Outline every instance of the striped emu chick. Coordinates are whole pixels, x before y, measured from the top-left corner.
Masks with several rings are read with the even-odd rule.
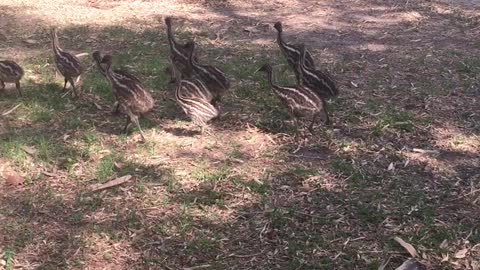
[[[334,81],[331,77],[324,73],[320,70],[308,67],[306,63],[306,50],[304,45],[300,45],[300,50],[301,54],[300,61],[297,65],[297,70],[300,75],[298,82],[301,85],[303,85],[313,90],[321,97],[326,99],[337,96],[339,92],[337,87]]]
[[[280,48],[288,63],[294,71],[298,82],[299,74],[296,67],[297,64],[300,60],[300,45],[291,44],[284,41],[282,34],[283,32],[283,27],[281,22],[276,22],[274,26],[278,33],[277,38],[277,42]],[[305,61],[307,66],[311,68],[315,68],[314,60],[310,52],[307,49],[306,54],[306,59]]]
[[[194,78],[201,80],[206,86],[208,90],[212,93],[213,97],[211,104],[216,107],[221,98],[230,87],[230,83],[224,72],[218,68],[213,66],[207,65],[202,65],[197,62],[194,58],[193,53],[195,46],[194,42],[188,42],[186,45],[189,51],[189,69],[187,74]]]
[[[102,55],[100,51],[95,51],[92,55],[95,62],[99,71],[102,75],[106,77],[107,75],[105,66],[107,59],[103,59]],[[112,71],[115,73],[117,78],[123,78],[129,80],[135,81],[141,84],[141,82],[139,78],[125,71],[117,69],[116,69]],[[116,101],[114,104],[114,108],[113,113],[115,114],[119,114],[120,104]],[[114,94],[113,89],[112,87],[112,92],[115,98],[115,92]]]
[[[169,43],[171,55],[171,59],[176,68],[167,67],[166,72],[171,74],[171,82],[175,82],[174,81],[176,77],[176,74],[174,74],[175,70],[179,71],[183,74],[187,73],[187,71],[189,60],[189,51],[186,44],[181,44],[176,41],[172,29],[172,17],[165,17],[165,23],[167,27],[167,38]],[[194,57],[195,60],[199,60],[195,56]]]
[[[77,57],[65,51],[59,47],[59,42],[55,27],[51,29],[52,45],[54,53],[54,57],[57,68],[64,78],[64,86],[62,91],[66,91],[67,81],[72,86],[75,96],[79,97],[75,85],[74,80],[78,77],[83,73],[84,69]]]
[[[141,135],[142,141],[145,141],[144,134],[140,126],[138,118],[152,109],[154,105],[154,101],[151,95],[144,87],[138,79],[132,79],[132,75],[125,76],[125,71],[122,75],[111,69],[112,59],[111,55],[105,55],[102,60],[102,65],[105,64],[105,73],[107,78],[111,85],[115,97],[120,107],[120,110],[127,115],[127,120],[123,132],[126,133],[127,129],[131,122],[135,123],[139,130]]]
[[[16,88],[20,96],[22,96],[21,88],[20,85],[20,81],[24,74],[23,70],[18,64],[13,61],[7,60],[3,60],[5,61],[0,61],[0,90],[4,90],[5,88],[5,83],[14,83],[16,84]]]
[[[176,100],[183,110],[192,121],[195,124],[201,127],[201,132],[203,133],[205,127],[209,121],[219,116],[217,108],[210,103],[212,97],[211,94],[205,86],[200,80],[192,79],[181,79],[178,71],[175,71],[176,76],[175,94]]]
[[[299,130],[298,118],[312,117],[311,123],[308,128],[310,132],[313,132],[313,126],[317,117],[321,115],[322,111],[326,114],[327,123],[329,120],[328,115],[325,110],[325,101],[319,96],[315,94],[312,90],[302,86],[290,87],[277,86],[273,81],[273,72],[270,64],[265,64],[258,70],[266,72],[269,84],[271,88],[284,105],[287,107],[289,112],[294,118],[297,134]]]

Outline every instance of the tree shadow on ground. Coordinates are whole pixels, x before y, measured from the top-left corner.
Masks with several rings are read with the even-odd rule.
[[[479,123],[475,100],[476,75],[480,66],[476,60],[475,41],[466,40],[473,35],[476,22],[467,20],[459,14],[440,14],[425,4],[396,7],[393,1],[370,1],[370,7],[330,3],[327,7],[333,9],[332,20],[343,26],[341,30],[315,25],[298,34],[298,39],[307,41],[324,60],[333,62],[332,69],[340,81],[342,95],[333,105],[336,121],[336,131],[323,131],[296,154],[286,154],[291,147],[280,141],[280,150],[272,153],[272,163],[265,166],[262,180],[220,172],[209,176],[202,175],[193,183],[182,183],[182,178],[190,178],[191,170],[179,177],[174,172],[185,167],[170,168],[168,164],[147,165],[132,161],[119,170],[117,174],[132,173],[137,182],[97,194],[85,192],[85,183],[71,183],[40,178],[21,192],[2,192],[0,219],[4,219],[1,243],[37,267],[91,267],[118,268],[122,267],[175,269],[209,264],[211,268],[248,269],[333,269],[377,269],[384,259],[393,256],[393,262],[398,265],[405,257],[391,239],[398,234],[432,257],[436,267],[448,267],[441,263],[441,253],[454,253],[467,245],[460,238],[478,243],[478,196],[474,189],[478,184],[474,153],[410,156],[409,149],[420,147],[448,151],[448,147],[436,145],[436,127],[458,126],[458,136],[478,135],[478,130],[464,122],[462,111],[470,112],[467,123]],[[257,54],[275,55],[276,45],[271,42],[262,47],[250,45],[229,48],[225,45],[209,45],[208,37],[197,39],[206,48],[205,55],[214,56],[220,51],[232,51],[221,65],[235,76],[236,87],[225,101],[235,110],[219,128],[234,131],[253,125],[270,137],[286,131],[285,122],[289,118],[270,92],[257,93],[258,81],[249,70],[265,58]],[[70,27],[62,39],[66,47],[90,51],[94,48],[115,51],[118,65],[130,65],[145,77],[158,99],[168,96],[163,90],[166,80],[160,72],[166,64],[166,50],[158,51],[159,46],[166,47],[163,30],[156,29],[137,34],[122,27],[98,29]],[[114,127],[106,120],[93,116],[98,111],[93,103],[82,101],[56,108],[50,102],[62,104],[49,95],[37,95],[33,88],[27,91],[26,103],[34,101],[56,113],[75,114],[58,125],[44,131],[52,137],[61,138],[65,132],[107,124],[107,131]],[[269,38],[273,40],[274,32],[268,26],[253,33],[246,33],[243,28],[262,21],[272,23],[268,14],[252,19],[229,7],[226,14],[239,22],[223,38],[228,41]],[[418,12],[421,19],[387,22],[382,25],[374,16],[386,11],[387,17],[404,12]],[[176,119],[178,109],[172,103],[159,113],[159,118]],[[221,31],[220,20],[206,28],[206,22],[189,21],[203,31]],[[75,42],[99,33],[107,33],[90,45]],[[289,41],[302,28],[290,20]],[[40,117],[41,125],[53,124],[47,117]],[[207,161],[223,162],[212,156],[202,156]],[[312,5],[299,3],[294,7],[300,10]],[[41,50],[49,41],[45,38],[37,47]],[[445,239],[449,245],[447,250],[439,249]],[[234,172],[242,162],[229,164]],[[86,88],[106,85],[98,82],[89,86],[87,81]],[[104,99],[109,93],[107,89],[99,95]],[[22,136],[12,132],[3,137]],[[20,132],[27,132],[25,126],[19,126]],[[479,252],[472,249],[472,259]],[[456,91],[454,99],[448,93]],[[319,54],[320,47],[328,49]],[[463,31],[465,36],[456,40]]]

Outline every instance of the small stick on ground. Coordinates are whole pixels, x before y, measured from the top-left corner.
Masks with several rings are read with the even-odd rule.
[[[18,104],[11,109],[2,113],[2,116],[5,116],[11,113],[18,108],[21,104],[20,102],[19,104]]]
[[[94,184],[96,185],[91,185],[90,188],[91,192],[101,191],[102,190],[120,185],[131,180],[132,176],[130,175],[126,175],[110,181],[106,183],[100,185]]]

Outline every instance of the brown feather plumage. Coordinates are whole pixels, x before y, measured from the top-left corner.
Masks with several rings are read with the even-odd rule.
[[[3,90],[5,87],[5,83],[14,83],[16,84],[16,88],[19,93],[20,97],[22,95],[20,85],[20,81],[24,74],[24,72],[22,68],[15,62],[10,60],[3,60],[5,61],[0,61],[0,90]]]

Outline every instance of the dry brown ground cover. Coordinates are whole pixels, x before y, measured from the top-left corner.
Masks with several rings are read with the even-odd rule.
[[[0,95],[0,115],[16,107],[11,113],[0,116],[0,173],[5,179],[14,170],[26,181],[18,188],[0,181],[0,269],[383,269],[394,269],[410,256],[393,238],[398,236],[415,247],[420,261],[429,269],[480,269],[480,146],[479,73],[480,69],[479,10],[473,1],[358,1],[340,0],[304,1],[288,0],[262,1],[0,0],[0,58],[13,58],[25,67],[24,97],[20,99],[10,85]],[[272,22],[283,21],[288,40],[303,42],[314,52],[317,63],[335,75],[342,92],[331,104],[333,128],[320,126],[297,152],[290,118],[268,88],[263,74],[253,73],[265,60],[274,63],[278,81],[294,83],[277,47]],[[58,27],[63,48],[79,53],[98,49],[113,52],[116,65],[126,67],[145,80],[158,102],[154,113],[142,121],[149,142],[139,145],[137,129],[126,135],[119,135],[124,119],[108,114],[113,100],[107,82],[93,70],[83,80],[81,99],[61,95],[61,79],[55,75],[47,31],[52,24]],[[176,31],[181,38],[196,37],[202,61],[217,64],[229,74],[233,87],[224,104],[226,115],[214,125],[212,134],[201,136],[179,111],[163,71],[167,64],[168,51],[162,17],[175,16]],[[89,192],[89,186],[129,174],[134,178],[124,185],[99,192]],[[90,65],[88,55],[81,60]]]

